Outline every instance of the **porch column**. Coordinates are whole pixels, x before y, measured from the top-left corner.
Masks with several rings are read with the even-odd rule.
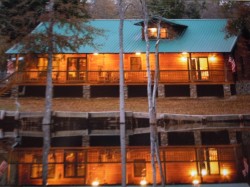
[[[167,146],[168,144],[168,133],[166,132],[161,132],[160,134],[161,146]]]
[[[164,84],[159,84],[158,87],[158,97],[161,98],[165,98],[165,88]]]
[[[124,85],[124,98],[127,99],[128,97],[128,86],[126,85]]]
[[[88,135],[83,135],[82,138],[82,146],[90,146],[90,136]]]
[[[202,145],[201,136],[201,131],[194,131],[194,135],[195,145]]]
[[[231,95],[231,91],[230,84],[224,84],[223,87],[224,95],[225,99],[226,97],[230,97]]]
[[[230,131],[228,132],[229,136],[230,144],[237,144],[236,133],[235,131]]]
[[[197,85],[193,84],[190,84],[190,97],[193,98],[197,98]]]
[[[90,85],[84,85],[83,88],[83,98],[88,99],[91,97],[90,92],[90,87],[91,89]]]

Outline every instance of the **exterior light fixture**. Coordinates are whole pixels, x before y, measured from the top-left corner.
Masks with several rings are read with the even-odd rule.
[[[92,182],[92,186],[97,187],[95,186],[99,186],[99,181],[96,180]]]
[[[211,62],[214,62],[216,59],[217,58],[213,55],[214,56],[210,56],[209,59]]]
[[[144,179],[143,178],[140,182],[141,187],[142,186],[145,186],[147,183],[148,182]]]
[[[93,53],[94,55],[98,55],[97,51],[96,53]]]
[[[194,170],[191,171],[191,176],[193,177],[197,175],[197,172]]]
[[[200,183],[199,180],[196,179],[192,181],[193,185],[195,186],[199,184]]]
[[[188,53],[186,52],[182,52],[181,55],[182,55],[181,60],[183,62],[187,62]]]
[[[225,176],[229,175],[228,174],[228,170],[227,169],[223,169],[222,171],[222,175]]]
[[[202,169],[201,172],[202,176],[208,175],[207,174],[207,170],[206,169]]]
[[[181,60],[182,62],[186,62],[187,60],[187,58],[183,56],[182,55]]]
[[[141,53],[139,52],[134,53],[137,55],[141,55]]]

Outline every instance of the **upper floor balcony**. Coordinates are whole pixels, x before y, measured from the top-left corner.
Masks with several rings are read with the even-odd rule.
[[[222,70],[185,70],[160,70],[158,79],[159,83],[166,84],[176,83],[180,84],[185,83],[201,83],[206,82],[206,84],[211,83],[211,84],[218,83],[232,82],[233,80],[231,72]],[[72,84],[70,85],[79,84],[119,84],[119,71],[52,71],[52,79],[54,84]],[[9,78],[16,84],[46,84],[47,71],[20,71],[15,73],[16,74]],[[148,74],[146,70],[139,71],[124,71],[124,79],[126,84],[146,84],[148,80]],[[154,81],[155,71],[150,71],[152,83]]]

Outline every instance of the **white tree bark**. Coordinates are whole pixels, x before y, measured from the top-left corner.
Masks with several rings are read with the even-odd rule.
[[[124,53],[123,44],[123,36],[124,16],[124,7],[123,0],[119,0],[118,2],[119,16],[120,20],[119,31],[119,45],[120,51],[119,56],[120,60],[119,65],[119,74],[120,72],[119,86],[120,94],[119,92],[120,104],[120,137],[121,153],[122,181],[122,187],[126,187],[126,131],[125,118],[125,114],[124,87],[124,66],[123,57]]]
[[[49,5],[50,3],[50,9],[48,13],[50,14],[50,18],[49,25],[47,32],[50,39],[49,45],[48,48],[48,56],[47,75],[47,79],[45,101],[45,109],[42,123],[43,137],[43,154],[42,161],[43,165],[42,176],[42,184],[44,187],[47,186],[48,170],[48,157],[50,149],[50,144],[51,140],[50,133],[51,123],[52,103],[53,92],[52,73],[52,66],[54,42],[53,39],[53,29],[54,25],[53,16],[53,7],[54,1],[50,0]]]
[[[152,88],[152,78],[150,62],[149,58],[150,52],[150,45],[148,35],[148,26],[149,18],[148,11],[146,3],[146,0],[141,0],[142,5],[143,9],[144,19],[144,34],[146,45],[146,61],[147,73],[148,77],[147,78],[148,82],[147,80],[148,106],[149,114],[150,134],[151,156],[151,162],[153,173],[153,177],[152,182],[153,180],[153,186],[156,187],[156,168],[155,159],[157,160],[160,172],[162,184],[163,187],[165,184],[165,179],[160,159],[159,150],[159,145],[157,127],[157,121],[156,100],[158,86],[159,72],[159,65],[158,50],[160,39],[160,23],[157,25],[158,27],[157,39],[155,47],[155,65],[154,82],[153,91]]]

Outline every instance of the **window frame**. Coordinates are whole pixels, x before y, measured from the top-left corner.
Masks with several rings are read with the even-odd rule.
[[[142,64],[141,57],[130,57],[130,70],[133,71],[141,71],[142,69]]]
[[[85,161],[86,157],[85,152],[67,151],[64,154],[64,177],[67,178],[85,178],[86,174],[86,163]],[[73,154],[74,156],[74,160],[70,162],[67,161],[67,154]],[[67,175],[68,166],[72,166],[72,175]],[[82,174],[79,173],[81,173],[79,169],[83,169],[82,172],[83,170]],[[81,154],[81,158],[80,156]]]
[[[144,159],[135,159],[134,162],[134,177],[146,177],[147,170],[146,165],[146,160]]]
[[[149,27],[148,30],[148,38],[151,39],[157,39],[158,28],[154,27]],[[168,30],[166,27],[161,27],[160,30],[160,39],[169,39]],[[164,34],[164,38],[163,36]]]
[[[32,156],[32,163],[30,167],[30,178],[33,179],[41,179],[42,177],[42,171],[43,167],[42,160],[42,155],[40,154],[35,154],[33,155]],[[48,158],[49,161],[48,166],[48,178],[54,178],[55,176],[55,161],[56,163],[55,153],[49,153]],[[34,169],[36,168],[38,170],[35,176],[33,175],[34,173]]]

